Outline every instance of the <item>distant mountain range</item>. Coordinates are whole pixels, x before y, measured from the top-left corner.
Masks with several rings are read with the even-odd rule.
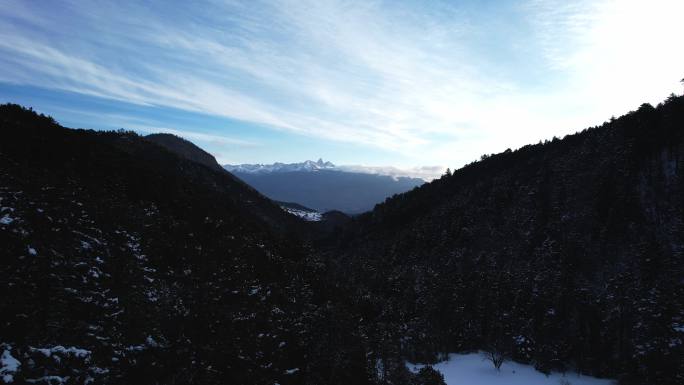
[[[163,133],[146,135],[144,139],[150,142],[154,143],[183,158],[203,165],[222,174],[230,175],[235,181],[247,188],[243,181],[236,179],[235,176],[220,166],[214,157],[193,143],[183,138],[173,134]],[[242,165],[245,167],[237,167],[246,172],[265,172],[283,170],[289,170],[314,171],[320,169],[331,168],[335,167],[331,162],[323,162],[320,158],[318,162],[309,161],[294,165],[290,165],[279,163],[267,166],[263,165]],[[293,202],[284,202],[274,201],[281,209],[288,213],[310,222],[320,222],[332,216],[324,217],[323,213],[318,211]],[[333,223],[324,225],[334,227],[340,221],[336,216]]]
[[[405,192],[424,183],[424,179],[381,174],[383,169],[358,166],[337,166],[331,162],[320,159],[316,161],[307,160],[301,163],[245,164],[220,166],[214,157],[194,144],[176,135],[163,133],[144,136],[146,140],[157,144],[182,157],[204,165],[215,171],[229,172],[267,197],[278,202],[288,202],[280,205],[285,211],[309,221],[318,221],[322,219],[322,214],[328,211],[337,210],[350,214],[356,214],[370,210],[378,203],[395,194]],[[387,172],[395,174],[401,170],[390,168]],[[292,204],[298,204],[305,208],[293,208]]]
[[[337,210],[350,214],[356,214],[371,210],[374,206],[395,194],[406,192],[425,183],[423,179],[411,177],[384,175],[375,168],[365,168],[358,166],[337,166],[330,162],[320,159],[316,161],[309,160],[299,163],[289,163],[224,165],[224,168],[266,196],[276,201],[295,202],[320,212]]]
[[[337,168],[333,163],[320,159],[316,162],[309,160],[299,163],[291,163],[289,164],[277,162],[272,164],[256,164],[224,165],[225,169],[233,173],[259,173],[282,172],[309,171],[332,170],[336,170]]]
[[[337,210],[352,214],[370,210],[377,203],[394,194],[404,192],[423,183],[422,179],[401,177],[397,178],[385,175],[374,175],[376,171],[370,169],[366,172],[358,172],[346,171],[345,166],[339,167],[328,161],[319,160],[315,161],[308,160],[300,163],[249,164],[220,166],[213,156],[191,142],[172,134],[161,133],[144,136],[147,141],[155,143],[184,158],[204,165],[215,171],[231,174],[273,200],[285,211],[308,221],[320,221],[324,219],[323,213],[333,210]]]

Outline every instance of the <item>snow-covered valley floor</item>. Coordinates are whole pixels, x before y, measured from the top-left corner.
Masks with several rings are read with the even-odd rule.
[[[490,361],[486,360],[482,353],[471,353],[469,354],[450,354],[448,360],[432,366],[443,374],[447,385],[614,385],[615,381],[607,379],[602,379],[586,376],[581,376],[574,372],[562,373],[552,373],[548,376],[536,370],[531,366],[508,361],[503,364],[498,372]],[[415,373],[425,365],[407,363],[408,368]]]

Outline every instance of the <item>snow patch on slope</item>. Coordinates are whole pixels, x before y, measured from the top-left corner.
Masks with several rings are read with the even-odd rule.
[[[301,218],[306,221],[321,221],[322,217],[321,213],[314,211],[309,211],[301,210],[293,208],[281,206],[282,209],[289,213],[297,216]]]
[[[563,374],[553,372],[548,376],[536,370],[531,366],[509,361],[503,363],[499,372],[495,369],[491,362],[486,360],[482,353],[472,353],[468,354],[450,354],[448,360],[436,364],[432,367],[441,372],[447,385],[614,385],[615,381],[607,379],[600,379],[588,376],[583,376],[573,372]],[[416,373],[426,365],[406,363],[409,370]]]
[[[9,349],[5,349],[0,357],[0,377],[4,383],[12,383],[14,380],[14,375],[18,370],[21,365],[19,361],[12,356]]]
[[[91,355],[91,351],[75,347],[66,347],[59,345],[54,347],[46,348],[31,348],[31,350],[42,353],[45,357],[49,357],[54,354],[72,355],[79,358],[85,358]]]
[[[0,224],[7,225],[11,224],[14,220],[14,218],[10,217],[9,214],[5,214],[1,219],[0,217]]]

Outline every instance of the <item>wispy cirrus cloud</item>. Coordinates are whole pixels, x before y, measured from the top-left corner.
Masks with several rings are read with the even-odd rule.
[[[268,1],[147,4],[141,1],[110,4],[66,1],[49,5],[9,0],[0,12],[0,81],[63,90],[141,105],[169,107],[258,124],[282,132],[379,149],[397,156],[386,163],[460,165],[483,154],[578,130],[626,111],[644,101],[656,102],[674,90],[683,73],[684,57],[677,48],[682,4],[672,1],[580,1],[534,0],[496,4],[436,2],[417,4],[409,2],[358,2],[341,0]],[[172,122],[155,123],[149,127],[173,127]],[[201,130],[183,129],[187,137]]]
[[[137,130],[146,134],[159,133],[166,133],[176,135],[192,141],[196,140],[197,141],[208,142],[213,143],[219,146],[230,147],[236,146],[245,147],[254,147],[259,145],[256,143],[244,140],[218,135],[192,131],[188,130],[181,130],[165,127],[152,126],[136,125]]]

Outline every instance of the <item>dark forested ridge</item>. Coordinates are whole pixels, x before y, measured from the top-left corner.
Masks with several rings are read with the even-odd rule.
[[[55,383],[57,375],[71,384],[96,383],[143,384],[289,384],[316,380],[327,373],[324,360],[312,356],[319,339],[328,340],[326,331],[316,332],[328,312],[321,302],[327,288],[317,288],[320,265],[296,235],[301,222],[226,172],[193,162],[130,132],[103,132],[63,129],[51,119],[14,105],[0,106],[0,259],[0,353],[22,363],[17,372],[2,371],[17,383]]]
[[[357,306],[369,309],[377,323],[393,324],[395,349],[412,358],[430,360],[445,352],[487,348],[517,360],[534,363],[539,370],[574,370],[621,379],[626,383],[684,383],[684,259],[684,98],[672,96],[657,108],[644,104],[635,112],[574,135],[487,157],[415,190],[389,199],[353,222],[346,235],[336,240],[334,252],[342,270],[351,270],[349,285],[367,293]]]
[[[223,169],[212,155],[206,152],[191,142],[172,134],[164,133],[160,133],[158,134],[152,134],[145,136],[145,139],[158,144],[177,154],[178,154],[185,158],[204,165],[216,171],[223,171]]]
[[[59,376],[69,383],[220,384],[439,384],[438,376],[426,369],[421,376],[409,374],[404,360],[432,361],[449,352],[485,349],[508,358],[533,364],[540,370],[570,370],[620,379],[623,384],[684,384],[684,279],[682,253],[684,242],[684,97],[672,97],[656,108],[645,104],[633,113],[575,135],[490,156],[407,193],[390,198],[369,213],[350,219],[339,212],[335,227],[320,230],[288,214],[230,174],[128,132],[103,132],[63,129],[51,119],[15,105],[0,106],[0,291],[0,351],[22,363],[12,375],[16,383]]]

